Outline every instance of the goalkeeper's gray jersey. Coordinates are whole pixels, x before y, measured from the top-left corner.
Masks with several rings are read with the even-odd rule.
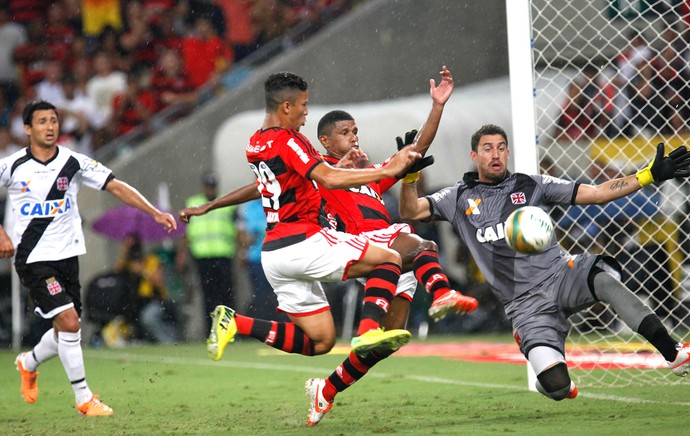
[[[557,263],[568,261],[569,256],[561,250],[554,238],[549,248],[539,254],[527,255],[516,252],[508,247],[504,239],[504,224],[511,212],[520,207],[528,205],[542,207],[559,204],[564,205],[573,204],[579,183],[564,180],[544,175],[511,174],[501,182],[494,184],[478,183],[476,173],[467,173],[461,182],[426,197],[431,207],[431,219],[449,221],[469,249],[474,259],[489,285],[496,290],[501,301],[506,304],[515,298],[549,277],[553,272]]]

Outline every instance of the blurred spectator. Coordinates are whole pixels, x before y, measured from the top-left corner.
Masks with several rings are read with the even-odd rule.
[[[85,38],[82,15],[82,0],[62,0],[64,7],[64,18],[67,25],[74,30],[76,34]]]
[[[141,1],[137,0],[127,2],[126,7],[125,31],[120,36],[120,46],[123,51],[131,55],[133,62],[137,65],[153,66],[156,62],[157,57],[153,29],[150,23],[151,19],[151,14],[156,12],[154,9],[145,9]]]
[[[27,35],[23,26],[11,21],[6,7],[0,7],[0,89],[3,91],[8,104],[12,106],[19,96],[20,90],[20,77],[18,73],[18,66],[13,56],[15,49],[27,42]]]
[[[247,309],[248,316],[261,319],[275,319],[278,302],[271,286],[265,276],[261,263],[261,250],[266,231],[266,217],[261,200],[255,200],[239,206],[237,224],[238,234],[238,256],[242,267],[246,269],[249,279],[251,294],[251,301]]]
[[[154,37],[153,43],[157,52],[161,53],[169,48],[180,52],[182,48],[183,37],[185,30],[184,26],[180,26],[175,20],[174,9],[166,9],[157,14],[152,23],[152,30]]]
[[[117,136],[127,133],[140,126],[146,130],[150,127],[147,124],[152,115],[155,113],[157,105],[154,94],[145,82],[147,79],[142,72],[139,70],[129,74],[125,91],[115,95],[113,101],[113,122]]]
[[[613,112],[613,100],[615,93],[613,86],[601,78],[598,67],[592,64],[588,64],[583,68],[583,76],[575,79],[568,85],[567,97],[557,124],[556,138],[577,140],[583,137],[590,139],[600,136],[611,124]]]
[[[44,27],[45,38],[52,58],[64,62],[68,56],[71,45],[77,35],[76,31],[66,22],[65,9],[63,3],[59,1],[51,4],[47,11],[46,20]]]
[[[203,215],[193,217],[186,228],[186,236],[177,254],[176,265],[181,272],[187,264],[187,249],[195,261],[204,298],[204,310],[206,315],[210,314],[216,306],[221,304],[233,306],[236,299],[234,294],[233,263],[237,248],[236,207],[232,206],[213,210]],[[213,172],[206,172],[202,177],[203,193],[188,198],[185,204],[186,208],[199,206],[215,199],[218,195],[217,184],[217,178]],[[210,328],[210,317],[205,316],[207,332]]]
[[[634,111],[629,105],[630,100],[632,97],[629,92],[634,90],[628,88],[632,80],[645,68],[649,66],[654,55],[653,50],[648,46],[643,34],[636,29],[629,31],[627,35],[628,41],[628,45],[615,60],[616,74],[614,77],[614,83],[618,90],[618,92],[614,101],[615,105],[614,123],[618,128],[620,132],[627,133],[630,120],[636,115]]]
[[[667,42],[652,62],[655,70],[653,83],[659,96],[660,114],[668,123],[660,133],[667,134],[686,133],[688,129],[685,120],[690,115],[687,102],[690,97],[690,88],[688,84],[690,77],[687,73],[687,64],[673,43]]]
[[[628,124],[625,129],[625,133],[630,136],[636,136],[640,135],[648,137],[652,137],[656,135],[663,129],[665,122],[658,108],[662,106],[659,96],[653,84],[653,77],[654,73],[653,68],[649,65],[643,65],[637,74],[633,76],[625,90],[629,100],[628,106],[631,114]]]
[[[7,100],[5,90],[0,87],[0,127],[8,128],[11,122],[12,108],[13,105]]]
[[[254,28],[252,21],[252,9],[255,3],[255,0],[215,0],[215,2],[223,11],[225,18],[225,41],[232,47],[235,57],[235,62],[239,61],[252,52],[256,47],[256,40]]]
[[[172,104],[182,104],[192,106],[197,100],[198,94],[182,70],[182,64],[178,51],[171,49],[167,49],[162,52],[157,66],[154,71],[151,83],[152,92],[154,92],[159,105],[157,110],[161,110]]]
[[[191,84],[197,89],[205,85],[213,88],[218,82],[221,75],[229,70],[233,61],[233,53],[217,35],[208,17],[198,16],[195,21],[193,34],[185,38],[182,45],[182,55],[184,62],[184,67]]]
[[[61,62],[57,60],[51,60],[47,62],[44,71],[44,78],[36,86],[36,94],[38,99],[47,101],[57,106],[59,106],[63,104],[65,98],[62,85],[63,73],[63,67]]]
[[[35,20],[28,23],[26,28],[27,32],[27,42],[16,47],[14,53],[14,61],[19,65],[20,71],[21,94],[26,94],[28,89],[43,79],[45,65],[49,57],[49,52],[43,28],[42,22]]]
[[[113,115],[113,99],[116,94],[125,92],[127,85],[127,75],[121,71],[115,71],[112,66],[111,60],[106,52],[97,52],[93,59],[93,64],[94,74],[88,81],[86,85],[86,92],[88,97],[93,100],[100,115],[107,123],[111,122]],[[94,137],[94,149],[96,149],[112,136],[106,129],[100,129]]]
[[[78,152],[90,155],[92,151],[92,131],[105,128],[105,120],[97,109],[95,103],[84,93],[77,93],[76,82],[72,75],[68,75],[63,80],[64,101],[57,106],[60,114],[61,123],[60,128],[60,138],[58,142],[62,145],[70,148]]]
[[[86,58],[77,58],[71,68],[71,75],[74,79],[75,85],[75,93],[78,95],[87,95],[87,84],[92,76],[92,65],[90,60]]]
[[[176,341],[178,336],[175,325],[175,315],[174,304],[168,297],[168,293],[164,281],[163,270],[159,259],[155,254],[149,253],[145,255],[141,243],[136,235],[131,235],[125,239],[120,256],[114,268],[116,273],[129,272],[133,277],[133,291],[126,315],[127,320],[134,328],[133,337],[140,339],[147,339],[162,343],[172,343]]]
[[[287,31],[296,21],[292,14],[292,10],[280,0],[262,0],[255,3],[252,12],[252,21],[254,25],[256,36],[257,48],[262,46],[275,39],[284,35]]]
[[[111,27],[106,27],[102,33],[98,37],[97,51],[105,53],[109,58],[112,68],[119,71],[128,72],[130,63],[127,58],[127,54],[122,48],[120,44],[119,33]]]
[[[30,22],[35,21],[45,22],[45,13],[54,0],[6,0],[6,4],[8,8],[9,14],[12,18],[12,21],[25,25]]]

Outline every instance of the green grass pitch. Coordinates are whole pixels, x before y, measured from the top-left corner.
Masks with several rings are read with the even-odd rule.
[[[393,356],[372,369],[366,377],[338,396],[333,408],[318,426],[309,429],[305,424],[308,400],[304,392],[304,381],[312,376],[327,377],[344,358],[344,353],[309,358],[276,352],[257,341],[246,339],[229,345],[221,362],[212,362],[207,358],[204,344],[198,343],[173,346],[134,346],[117,350],[85,348],[88,385],[116,410],[112,417],[81,417],[74,410],[74,397],[58,358],[53,359],[39,368],[39,400],[34,404],[25,404],[19,392],[19,376],[14,366],[15,351],[0,351],[0,433],[9,435],[180,434],[236,434],[241,435],[306,434],[439,434],[485,435],[489,434],[672,435],[688,434],[688,415],[690,411],[690,381],[684,380],[665,386],[637,386],[581,389],[577,399],[555,402],[526,389],[527,372],[524,365],[497,363],[476,363],[426,356]],[[446,342],[486,340],[510,342],[512,338],[506,335],[497,337],[456,336],[431,339]]]

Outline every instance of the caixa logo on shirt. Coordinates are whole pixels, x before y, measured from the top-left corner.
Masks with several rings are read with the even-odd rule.
[[[71,208],[71,202],[69,198],[64,199],[47,201],[43,202],[27,202],[22,204],[19,208],[21,215],[33,217],[54,217],[68,212]]]

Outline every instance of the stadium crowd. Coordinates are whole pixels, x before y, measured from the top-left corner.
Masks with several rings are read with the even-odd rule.
[[[61,112],[63,121],[60,144],[89,154],[119,136],[140,127],[144,135],[156,127],[147,122],[174,103],[183,106],[183,115],[220,89],[222,75],[232,71],[233,65],[272,41],[282,37],[299,25],[312,31],[323,24],[323,17],[348,11],[355,2],[351,0],[119,0],[93,1],[65,0],[5,0],[0,3],[0,128],[8,129],[12,144],[23,144],[25,140],[20,112],[29,100],[41,99],[53,102]]]

